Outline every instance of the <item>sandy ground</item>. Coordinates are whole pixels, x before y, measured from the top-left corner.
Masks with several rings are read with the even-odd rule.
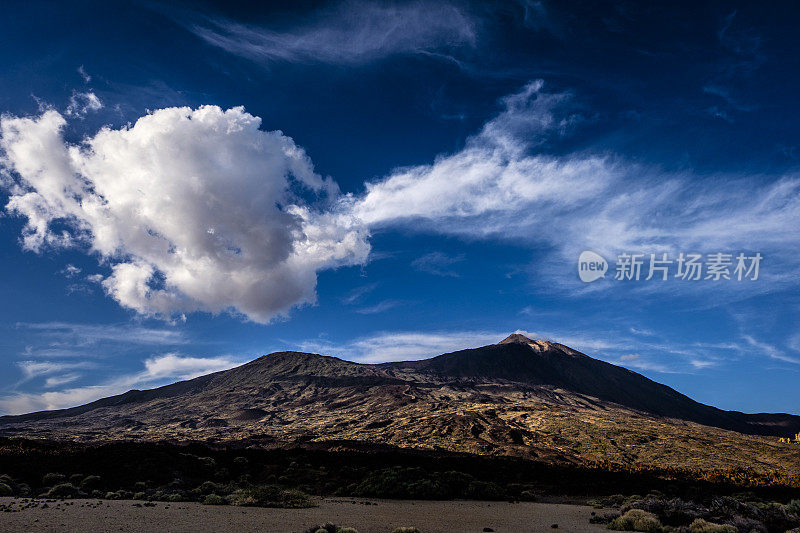
[[[327,522],[354,527],[361,533],[389,533],[397,526],[415,526],[423,533],[483,532],[488,527],[496,532],[605,531],[603,527],[589,524],[592,507],[562,504],[459,501],[400,501],[396,500],[327,498],[319,500],[319,507],[308,509],[277,509],[206,506],[195,503],[157,503],[144,506],[144,502],[128,501],[72,500],[61,501],[0,498],[0,531],[151,532],[214,532],[221,531],[275,533],[302,532],[312,526]]]

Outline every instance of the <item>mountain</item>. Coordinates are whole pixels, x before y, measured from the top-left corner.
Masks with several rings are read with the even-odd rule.
[[[709,407],[632,371],[590,357],[559,343],[533,340],[516,333],[497,344],[445,354],[425,360],[362,365],[327,356],[295,352],[276,352],[232,369],[150,390],[134,390],[75,408],[0,417],[0,435],[85,441],[132,440],[199,441],[267,446],[339,446],[343,443],[516,456],[571,463],[602,461],[630,464],[708,468],[744,467],[771,470],[799,469],[796,445],[780,443],[774,436],[788,436],[800,431],[800,417],[787,414],[746,414]]]

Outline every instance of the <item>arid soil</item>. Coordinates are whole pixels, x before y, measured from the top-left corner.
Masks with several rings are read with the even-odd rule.
[[[338,498],[320,499],[318,507],[307,509],[280,509],[207,506],[195,503],[159,503],[149,504],[130,500],[116,501],[82,500],[53,501],[35,500],[0,498],[0,505],[9,512],[0,512],[0,530],[7,532],[27,531],[100,532],[209,532],[224,531],[274,533],[303,532],[313,526],[328,522],[354,527],[361,533],[388,533],[399,526],[415,526],[423,533],[482,532],[487,527],[499,533],[558,531],[572,532],[605,531],[604,527],[588,523],[593,509],[587,506],[523,502],[519,503],[464,501],[410,501]]]

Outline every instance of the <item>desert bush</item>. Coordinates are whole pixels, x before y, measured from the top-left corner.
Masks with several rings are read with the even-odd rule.
[[[795,515],[800,517],[800,500],[793,500],[788,504],[784,506],[784,507],[787,512]]]
[[[520,500],[523,501],[533,502],[537,500],[537,497],[535,493],[529,490],[524,490],[520,492],[519,497]]]
[[[202,504],[207,505],[228,505],[228,500],[221,496],[214,494],[209,494],[202,500]]]
[[[72,474],[69,478],[69,483],[70,483],[76,487],[80,485],[84,477],[82,474]]]
[[[198,457],[197,459],[204,468],[212,469],[216,467],[216,461],[214,458],[210,457]]]
[[[415,527],[398,527],[393,530],[392,533],[420,533],[420,531]]]
[[[221,490],[222,486],[214,482],[210,481],[205,481],[195,489],[198,493],[204,495],[213,493]]]
[[[50,498],[76,498],[84,495],[79,489],[70,483],[63,483],[53,486],[45,495]]]
[[[763,506],[760,513],[759,519],[769,531],[785,531],[800,526],[800,517],[793,513],[787,511],[786,506],[774,503]]]
[[[0,496],[9,496],[13,495],[13,491],[12,487],[5,483],[0,483]]]
[[[141,491],[134,493],[133,498],[135,500],[145,500],[146,498],[146,492],[142,491]]]
[[[358,533],[357,530],[351,527],[343,526],[337,526],[331,523],[327,523],[324,525],[316,526],[309,529],[304,533]]]
[[[469,498],[479,500],[494,500],[503,499],[505,495],[503,489],[495,483],[491,482],[476,481],[471,482],[467,488],[466,495]]]
[[[100,490],[96,489],[91,491],[90,496],[93,498],[101,499],[106,495]]]
[[[480,482],[476,485],[471,484],[476,481],[471,475],[456,471],[432,472],[416,467],[392,467],[369,472],[358,484],[342,487],[335,492],[341,495],[354,495],[368,497],[378,497],[408,499],[449,499],[456,498],[505,499],[505,491],[497,485]]]
[[[317,506],[312,498],[307,494],[301,491],[293,489],[284,489],[275,485],[261,485],[238,490],[231,495],[231,503],[235,505],[244,506],[272,507],[285,508],[305,508]]]
[[[662,497],[648,497],[643,499],[630,502],[622,507],[620,511],[624,512],[632,508],[640,509],[656,515],[663,524],[676,526],[688,524],[697,518],[706,517],[709,513],[708,509],[700,505],[677,498],[666,499]]]
[[[233,459],[233,462],[236,466],[241,467],[245,467],[247,466],[249,462],[247,458],[242,456],[238,456]]]
[[[43,478],[43,486],[48,487],[52,487],[59,484],[66,483],[67,479],[65,475],[58,473],[47,473]]]
[[[729,525],[725,525],[708,522],[704,519],[698,518],[692,522],[689,528],[690,533],[738,533],[738,529],[736,527]]]
[[[29,485],[24,483],[20,483],[17,487],[16,492],[18,496],[25,497],[30,496],[32,493],[31,489]]]
[[[658,533],[663,530],[661,523],[652,513],[638,509],[631,509],[621,516],[615,519],[608,524],[607,528],[611,530],[622,531],[632,531]]]
[[[89,475],[80,482],[79,487],[84,491],[92,491],[99,488],[101,485],[101,477],[94,475]]]
[[[170,502],[181,502],[186,501],[186,500],[185,496],[179,493],[174,493],[167,496],[166,500]]]

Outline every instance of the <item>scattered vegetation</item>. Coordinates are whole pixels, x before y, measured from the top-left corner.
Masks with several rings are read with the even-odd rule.
[[[642,531],[688,533],[782,533],[800,527],[800,502],[794,500],[784,505],[761,499],[753,493],[740,493],[734,496],[715,496],[690,500],[674,497],[668,497],[657,491],[643,497],[635,495],[626,498],[617,494],[599,503],[618,506],[621,512],[594,516],[590,521],[594,523],[608,523],[608,529],[620,531]]]
[[[305,533],[358,533],[358,531],[352,527],[342,526],[338,526],[331,523],[326,523],[328,524],[313,527],[305,531]]]
[[[658,532],[662,532],[662,525],[656,516],[651,513],[638,509],[631,509],[613,520],[608,525],[608,529],[618,531]]]
[[[51,487],[60,484],[64,483],[68,480],[65,475],[58,473],[48,473],[43,476],[42,485],[46,487]]]
[[[299,490],[293,489],[285,489],[275,485],[262,485],[239,489],[230,496],[231,504],[241,506],[275,507],[284,508],[305,508],[317,506],[314,500],[307,494]]]
[[[225,497],[214,494],[209,494],[201,501],[205,505],[227,505],[228,501]]]

